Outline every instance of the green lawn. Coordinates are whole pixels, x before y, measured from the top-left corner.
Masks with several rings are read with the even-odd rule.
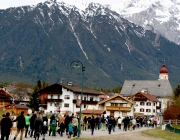
[[[180,140],[180,134],[177,134],[170,132],[167,130],[162,131],[161,127],[157,127],[156,129],[151,129],[143,131],[143,133],[144,133],[148,135],[154,136],[155,137],[164,138],[166,140]]]
[[[172,127],[175,128],[180,129],[180,125],[178,124],[179,125],[173,124]]]

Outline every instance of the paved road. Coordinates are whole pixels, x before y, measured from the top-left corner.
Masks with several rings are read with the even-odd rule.
[[[83,138],[87,138],[99,136],[107,136],[105,135],[109,136],[108,132],[106,129],[105,131],[99,130],[95,130],[94,133],[94,135],[92,136],[90,131],[82,131],[81,137]],[[134,130],[132,131],[125,131],[127,132],[117,129],[116,130],[116,131],[111,133],[111,135],[123,134],[127,133],[127,134],[129,133],[142,131],[143,130],[151,129],[153,128],[142,127],[144,128]],[[63,136],[64,137],[60,137],[58,134],[58,132],[56,137],[49,136],[47,133],[45,140],[53,140],[51,139],[56,140],[68,140],[67,135],[66,137],[65,132]],[[12,134],[13,135],[11,135],[9,140],[13,140],[14,136],[16,132],[15,129]],[[34,140],[34,138],[30,138],[28,135],[28,138],[24,138],[23,136],[23,140]],[[16,139],[17,140],[21,139],[20,138],[20,133]],[[39,140],[42,140],[42,136],[41,136]]]

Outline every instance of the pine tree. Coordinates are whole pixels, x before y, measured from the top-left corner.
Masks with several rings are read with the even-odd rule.
[[[40,101],[38,91],[38,87],[36,86],[35,85],[34,92],[31,94],[30,99],[28,106],[31,108],[34,108],[34,110],[38,111],[40,106]]]

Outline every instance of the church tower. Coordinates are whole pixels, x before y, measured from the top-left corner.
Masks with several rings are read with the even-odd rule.
[[[166,67],[166,66],[165,62],[162,66],[161,70],[160,68],[159,79],[157,80],[168,80],[168,71]]]

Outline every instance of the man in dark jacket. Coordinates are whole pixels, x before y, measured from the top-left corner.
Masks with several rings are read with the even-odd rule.
[[[41,118],[41,114],[39,113],[38,112],[37,117],[35,120],[34,127],[35,125],[35,140],[37,139],[38,140],[39,140],[40,135],[42,130],[43,122]]]
[[[22,115],[20,115],[14,120],[11,122],[16,122],[17,120],[17,131],[15,135],[14,140],[15,140],[21,130],[20,140],[22,140],[24,130],[26,123],[25,122],[24,111],[22,111],[21,114]]]
[[[91,130],[92,134],[91,132],[92,136],[94,133],[94,128],[96,123],[96,119],[95,121],[94,116],[92,116],[92,119],[90,121]]]
[[[10,131],[11,126],[12,128],[12,123],[10,117],[9,119],[10,113],[7,112],[5,118],[4,117],[1,121],[1,140],[4,140],[4,137],[6,137],[6,140],[8,140],[9,139]]]
[[[35,128],[34,127],[35,119],[37,118],[37,114],[36,116],[37,112],[35,111],[30,120],[30,126],[31,132],[30,137],[34,136],[35,139],[35,135],[34,130]],[[34,134],[33,135],[33,133],[34,133]]]
[[[109,117],[108,120],[108,128],[109,134],[111,134],[112,124],[113,126],[113,121],[112,117]]]

